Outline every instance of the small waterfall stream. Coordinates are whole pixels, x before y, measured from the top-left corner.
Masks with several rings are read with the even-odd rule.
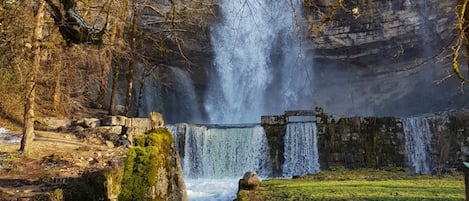
[[[175,140],[175,144],[181,156],[183,171],[187,187],[188,195],[191,201],[204,201],[211,200],[215,201],[232,200],[236,197],[237,183],[238,181],[246,171],[256,171],[261,177],[267,177],[271,171],[271,165],[266,136],[263,127],[256,125],[234,125],[230,126],[226,125],[208,125],[176,124],[168,127],[173,134]]]
[[[266,135],[262,126],[256,125],[205,125],[178,124],[167,126],[173,134],[176,148],[181,156],[183,171],[188,190],[188,194],[191,201],[214,200],[234,200],[238,181],[246,171],[255,171],[263,178],[269,177],[272,173],[272,162],[269,153],[269,148]],[[307,173],[315,173],[319,171],[318,155],[316,133],[316,126],[314,122],[288,123],[285,138],[285,150],[284,155],[285,161],[283,165],[283,176],[288,177],[295,175],[303,175]]]
[[[303,175],[309,173],[315,173],[319,172],[320,165],[319,164],[319,157],[317,143],[317,131],[316,124],[312,122],[305,123],[290,123],[287,125],[287,129],[285,137],[285,151],[284,156],[285,160],[282,168],[283,172],[283,176],[290,177],[296,175]]]
[[[270,158],[268,150],[267,139],[262,126],[253,126],[213,127],[185,124],[178,124],[172,130],[178,130],[178,126],[180,131],[185,129],[185,133],[177,132],[172,132],[176,135],[175,140],[180,142],[183,141],[183,149],[176,147],[179,150],[184,150],[181,158],[185,177],[192,178],[210,178],[214,179],[235,178],[242,176],[247,171],[255,171],[262,175],[269,175],[271,167],[269,162]]]
[[[432,160],[431,153],[431,143],[432,133],[429,125],[427,119],[420,117],[412,117],[403,119],[403,124],[405,139],[405,146],[407,155],[408,165],[410,171],[420,174],[426,174],[431,173],[431,164]]]

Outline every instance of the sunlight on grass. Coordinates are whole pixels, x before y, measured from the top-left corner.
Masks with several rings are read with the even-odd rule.
[[[255,192],[240,192],[241,200],[308,200],[312,201],[316,200],[321,201],[361,201],[365,200],[370,201],[420,201],[424,200],[439,201],[464,201],[464,186],[463,175],[459,174],[455,175],[436,176],[424,175],[409,175],[403,172],[395,173],[383,171],[373,171],[369,172],[363,171],[362,172],[354,171],[347,172],[340,175],[335,172],[323,172],[318,175],[313,175],[307,176],[301,179],[278,179],[266,180],[262,182],[262,190]],[[323,176],[328,174],[331,175],[337,174],[338,177],[333,176],[325,180]],[[344,179],[347,175],[354,179]],[[382,175],[381,180],[379,175]]]

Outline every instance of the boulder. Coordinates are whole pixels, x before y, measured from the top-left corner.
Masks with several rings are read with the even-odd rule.
[[[64,130],[70,126],[71,124],[71,120],[67,118],[51,117],[46,117],[42,118],[38,118],[34,123],[35,128],[39,130],[44,130],[48,131],[64,129]]]
[[[256,172],[252,171],[249,171],[244,174],[243,178],[239,180],[239,190],[257,190],[260,186],[260,180]]]

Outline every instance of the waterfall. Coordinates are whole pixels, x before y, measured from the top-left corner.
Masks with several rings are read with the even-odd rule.
[[[420,174],[426,174],[431,173],[431,141],[432,135],[427,119],[421,117],[403,118],[403,125],[405,137],[405,145],[408,163],[411,171]]]
[[[165,121],[170,123],[181,122],[195,122],[202,121],[201,111],[199,108],[199,101],[195,91],[193,82],[188,72],[179,68],[168,66],[157,70],[150,75],[151,78],[156,77],[161,77],[165,75],[169,77],[169,81],[165,84],[161,84],[161,80],[157,79],[146,79],[144,84],[143,103],[140,112],[141,116],[146,117],[150,112],[155,111],[163,113]]]
[[[232,200],[236,197],[237,183],[238,181],[246,171],[255,171],[262,177],[268,177],[272,175],[272,162],[269,153],[269,149],[266,135],[262,126],[256,125],[194,125],[185,124],[167,125],[174,137],[175,145],[181,157],[183,172],[185,178],[189,199],[192,201],[212,201]],[[285,138],[285,146],[283,172],[283,176],[302,175],[308,173],[315,173],[319,171],[318,155],[316,133],[316,125],[312,122],[300,123],[288,123]]]
[[[271,171],[267,140],[264,130],[261,126],[243,126],[221,127],[213,127],[185,124],[178,124],[169,128],[175,137],[176,147],[180,152],[184,174],[185,177],[192,178],[208,178],[212,179],[221,178],[239,178],[247,171],[255,171],[262,175],[269,175]],[[183,140],[185,142],[180,144],[176,142]]]
[[[309,173],[315,173],[319,172],[319,157],[317,145],[317,131],[316,124],[312,122],[308,122],[304,123],[289,123],[287,126],[287,130],[285,135],[285,139],[284,156],[285,160],[283,166],[282,165],[283,176],[290,177],[296,175],[303,175]]]
[[[260,116],[265,114],[280,113],[290,108],[311,108],[312,96],[310,91],[311,87],[311,62],[304,55],[298,35],[299,25],[298,26],[302,13],[300,0],[289,1],[285,0],[280,1],[262,0],[222,0],[219,5],[223,19],[221,23],[211,27],[211,40],[215,54],[214,65],[215,69],[212,73],[206,97],[205,107],[211,123],[258,123]]]

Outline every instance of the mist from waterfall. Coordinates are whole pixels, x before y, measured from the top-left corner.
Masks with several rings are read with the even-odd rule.
[[[432,133],[429,125],[427,120],[423,117],[413,117],[409,118],[403,118],[403,124],[405,139],[405,145],[407,157],[408,165],[410,171],[420,174],[427,174],[431,173],[431,163],[432,159],[431,154],[431,143]]]
[[[205,108],[209,117],[210,123],[222,123],[226,124],[241,123],[259,123],[261,115],[280,113],[289,109],[312,109],[311,81],[312,63],[304,55],[299,37],[299,25],[302,17],[301,1],[297,0],[291,1],[247,0],[243,1],[221,0],[220,7],[222,22],[211,27],[211,40],[215,53],[214,66],[205,100]]]
[[[153,72],[144,82],[142,105],[139,111],[140,116],[147,117],[150,112],[154,111],[163,113],[165,121],[170,123],[189,122],[196,122],[202,120],[201,110],[198,106],[199,101],[194,86],[193,82],[188,72],[179,68],[168,66],[164,66]],[[163,80],[157,79],[148,79],[151,78],[163,77],[163,75],[167,76],[171,78],[166,84],[161,84]],[[171,90],[166,89],[169,85]]]
[[[315,173],[319,172],[320,168],[319,161],[319,156],[317,144],[317,131],[316,124],[312,122],[305,123],[288,123],[284,141],[285,145],[284,146],[284,158],[285,160],[282,166],[283,177],[289,177],[297,175],[304,175],[308,173]]]

